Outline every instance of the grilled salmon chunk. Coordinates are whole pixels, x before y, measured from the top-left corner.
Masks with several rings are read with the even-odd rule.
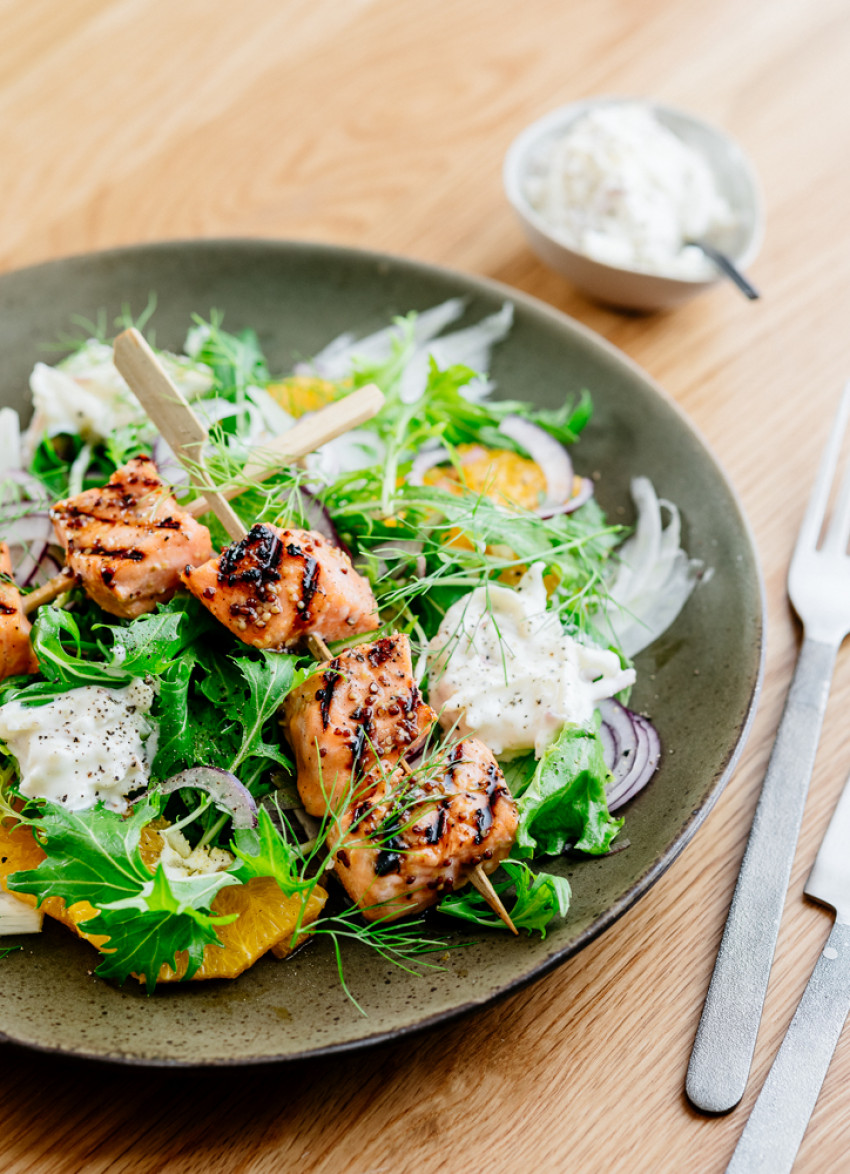
[[[180,508],[160,479],[155,465],[149,457],[135,457],[112,475],[105,486],[87,491],[54,505],[51,515],[57,537],[66,550],[66,562],[91,598],[106,611],[116,616],[131,618],[154,610],[157,604],[169,600],[180,585],[180,572],[187,563],[202,562],[213,555],[209,530]]]
[[[388,774],[376,770],[365,782],[331,835],[330,849],[335,849],[335,868],[346,890],[368,920],[392,920],[424,909],[466,883],[478,864],[490,873],[510,854],[518,824],[517,809],[498,764],[489,748],[476,738],[467,738],[407,775],[400,767]]]
[[[376,600],[367,581],[354,570],[348,555],[314,531],[280,528],[265,524],[255,524],[246,537],[225,549],[220,556],[201,565],[187,566],[181,575],[183,583],[219,620],[243,641],[258,648],[279,649],[293,646],[312,633],[331,641],[374,630],[379,624]]]
[[[19,674],[39,671],[38,663],[30,643],[31,626],[24,614],[20,595],[12,577],[13,571],[8,543],[0,542],[0,679]]]
[[[353,779],[367,774],[379,760],[387,771],[406,753],[418,745],[435,722],[437,714],[423,701],[413,677],[409,640],[405,634],[395,634],[346,650],[291,692],[284,701],[283,726],[295,756],[299,794],[308,813],[320,816],[339,807],[351,792]]]

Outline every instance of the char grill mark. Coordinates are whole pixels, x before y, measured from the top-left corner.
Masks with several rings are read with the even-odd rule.
[[[480,806],[476,813],[476,843],[481,843],[484,839],[492,826],[494,817],[494,807],[499,799],[507,794],[505,786],[494,764],[490,763],[487,767],[487,784],[485,790],[487,806]]]
[[[290,557],[303,560],[304,564],[301,583],[301,596],[298,619],[302,624],[311,621],[310,608],[318,587],[319,573],[319,563],[311,554],[306,552],[302,547],[294,543],[288,543],[286,549]]]
[[[105,558],[135,562],[142,562],[148,557],[146,553],[136,548],[128,548],[108,549],[98,542],[89,548],[79,553],[87,554]]]
[[[449,790],[453,790],[455,786],[455,773],[458,766],[463,760],[463,743],[461,742],[450,751],[447,760],[447,765],[444,776],[444,786]]]
[[[366,708],[357,718],[358,722],[353,738],[349,743],[351,754],[351,765],[352,777],[357,774],[365,752],[372,740],[373,731],[372,712],[370,708]]]
[[[435,822],[427,827],[423,838],[425,843],[429,845],[433,845],[439,842],[442,838],[445,832],[448,818],[448,809],[450,801],[447,797],[439,802],[437,810],[437,817]]]
[[[393,841],[389,841],[387,846],[380,851],[376,859],[375,866],[375,872],[376,876],[381,877],[400,872],[401,868],[402,856],[398,851],[393,850],[397,845]]]
[[[327,730],[330,723],[330,708],[334,691],[338,682],[342,679],[341,674],[336,669],[331,669],[323,675],[323,686],[316,693],[316,698],[319,702],[323,729]]]
[[[283,546],[279,538],[269,527],[259,523],[254,525],[244,538],[232,544],[221,553],[218,569],[218,582],[232,587],[238,583],[257,584],[261,597],[265,592],[265,584],[280,581],[280,564],[283,554]],[[242,569],[243,561],[250,564]]]

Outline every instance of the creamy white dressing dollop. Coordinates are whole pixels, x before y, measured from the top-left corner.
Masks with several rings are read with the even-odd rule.
[[[86,810],[101,800],[108,809],[123,813],[127,808],[127,794],[147,786],[153,749],[154,724],[147,719],[154,696],[153,689],[138,677],[124,688],[87,686],[69,690],[43,706],[26,706],[15,700],[0,707],[0,736],[19,763],[21,794],[31,798],[44,798],[74,810]]]
[[[443,728],[455,727],[460,735],[479,737],[501,758],[532,749],[539,758],[565,726],[586,727],[591,723],[595,705],[634,683],[635,670],[623,669],[616,653],[578,641],[564,633],[557,615],[548,609],[542,562],[530,567],[515,590],[493,583],[477,588],[451,606],[429,648],[430,704],[438,711]]]

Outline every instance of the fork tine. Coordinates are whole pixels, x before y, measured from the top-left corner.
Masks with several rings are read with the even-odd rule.
[[[850,412],[850,381],[844,387],[838,410],[821,461],[812,492],[800,529],[795,553],[815,548],[824,518]],[[842,489],[842,507],[844,503],[845,491],[850,496],[850,487],[846,482]],[[830,537],[834,532],[834,527],[830,527]],[[844,508],[850,508],[850,501]]]
[[[848,464],[840,489],[833,513],[824,537],[823,550],[835,554],[841,554],[845,552],[850,538],[850,464]]]

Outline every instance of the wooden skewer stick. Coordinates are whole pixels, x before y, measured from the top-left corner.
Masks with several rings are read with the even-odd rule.
[[[75,581],[73,573],[67,567],[40,586],[22,597],[22,607],[25,615],[29,615],[43,604],[51,602],[73,586]]]
[[[384,402],[384,395],[376,385],[369,384],[352,393],[340,401],[327,405],[301,420],[288,431],[256,449],[245,465],[245,483],[222,491],[220,497],[229,501],[247,489],[250,483],[259,483],[269,478],[280,468],[295,461],[348,431],[363,424],[377,414]],[[66,567],[60,573],[23,597],[23,611],[28,615],[44,604],[52,601],[73,586],[73,575]],[[204,495],[191,503],[185,510],[196,518],[211,508]],[[180,393],[169,382],[171,403],[175,404]]]
[[[494,887],[488,875],[481,865],[477,865],[470,877],[471,883],[514,935],[518,936],[518,931]]]
[[[473,869],[469,879],[472,884],[512,933],[518,936],[518,931],[485,870],[480,864]],[[316,634],[312,634],[307,637],[307,644],[311,654],[316,660],[329,661],[333,659],[333,654],[322,637]],[[398,764],[401,770],[408,775],[412,773],[412,769],[403,757]]]
[[[376,415],[384,403],[384,395],[375,384],[368,384],[340,400],[326,406],[300,421],[288,431],[253,450],[243,470],[244,484],[222,490],[221,496],[230,500],[245,491],[248,483],[261,483],[282,467],[292,463],[341,435],[361,425]],[[197,517],[209,508],[202,497],[187,507],[187,511]]]
[[[121,333],[114,342],[114,362],[147,414],[188,472],[193,483],[204,495],[207,509],[211,509],[233,541],[245,536],[245,527],[223,495],[209,486],[203,467],[202,450],[207,438],[207,431],[179,390],[168,377],[155,354],[138,330],[131,328]]]
[[[115,342],[115,364],[176,456],[186,465],[213,511],[225,527],[232,540],[237,541],[245,537],[247,529],[221,494],[206,487],[198,473],[202,468],[200,460],[201,449],[206,440],[206,431],[188,404],[167,376],[153,352],[138,331],[131,329],[120,334]],[[482,867],[478,864],[469,879],[508,927],[516,934],[517,930]],[[313,654],[324,661],[333,660],[333,655],[321,635],[313,634],[308,637],[308,646]],[[409,773],[411,769],[402,758],[400,768]]]

